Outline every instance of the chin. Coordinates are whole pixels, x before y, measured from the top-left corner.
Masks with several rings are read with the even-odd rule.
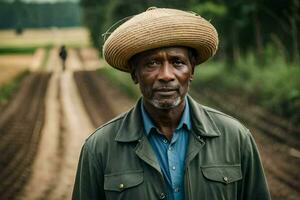
[[[175,98],[177,99],[167,100],[159,100],[155,99],[150,101],[151,104],[156,108],[161,109],[165,109],[165,110],[174,108],[178,106],[182,101],[182,98],[180,97]]]

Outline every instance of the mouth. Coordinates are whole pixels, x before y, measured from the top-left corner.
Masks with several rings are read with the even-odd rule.
[[[160,89],[156,89],[153,91],[157,94],[164,96],[168,96],[172,95],[178,91],[177,88],[158,88]]]

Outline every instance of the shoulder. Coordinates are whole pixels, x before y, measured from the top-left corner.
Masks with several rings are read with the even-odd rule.
[[[201,128],[206,132],[208,136],[217,136],[237,138],[237,137],[246,138],[247,138],[249,134],[250,134],[248,129],[240,121],[233,117],[220,111],[204,105],[200,104],[191,98],[190,99],[190,108],[193,115],[194,124],[201,129]]]
[[[85,141],[85,146],[93,152],[97,152],[101,151],[100,148],[102,149],[103,147],[107,146],[114,141],[114,139],[125,117],[128,113],[129,111],[126,112],[121,114],[109,121],[97,128]]]
[[[222,112],[207,106],[201,105],[199,104],[205,111],[208,115],[210,117],[211,117],[218,127],[218,128],[222,129],[239,130],[244,132],[248,132],[248,130],[242,122],[235,118],[230,115],[226,114]]]

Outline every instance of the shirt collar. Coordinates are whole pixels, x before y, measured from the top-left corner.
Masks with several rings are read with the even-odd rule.
[[[181,128],[185,125],[188,130],[191,130],[190,110],[188,101],[187,100],[187,96],[185,99],[185,106],[183,112],[183,113],[179,122],[176,128],[176,130],[180,129]],[[144,128],[146,135],[150,135],[149,134],[152,128],[156,129],[156,128],[152,120],[147,112],[144,107],[144,103],[142,99],[141,108],[142,119],[144,127]]]
[[[104,126],[110,127],[109,125],[114,123],[118,124],[118,130],[116,134],[115,141],[122,142],[131,142],[139,140],[145,136],[143,123],[141,111],[142,98],[141,97],[134,107],[127,112],[100,127],[106,127]],[[188,95],[187,96],[187,100],[189,104],[190,120],[192,125],[191,132],[193,132],[197,135],[205,137],[216,137],[221,135],[221,132],[218,127],[216,123],[213,119],[212,113],[208,111],[208,107],[203,106],[199,104]],[[213,113],[221,113],[217,111],[213,111]],[[118,123],[115,121],[120,121]]]

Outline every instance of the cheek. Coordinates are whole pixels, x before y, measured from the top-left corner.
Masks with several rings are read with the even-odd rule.
[[[139,77],[139,86],[141,93],[145,96],[151,96],[152,90],[152,83],[145,78],[143,77]]]
[[[192,74],[188,73],[184,73],[186,74],[181,74],[180,76],[176,76],[179,78],[177,78],[180,83],[182,86],[187,85],[189,85],[190,81],[191,77],[192,79]]]

